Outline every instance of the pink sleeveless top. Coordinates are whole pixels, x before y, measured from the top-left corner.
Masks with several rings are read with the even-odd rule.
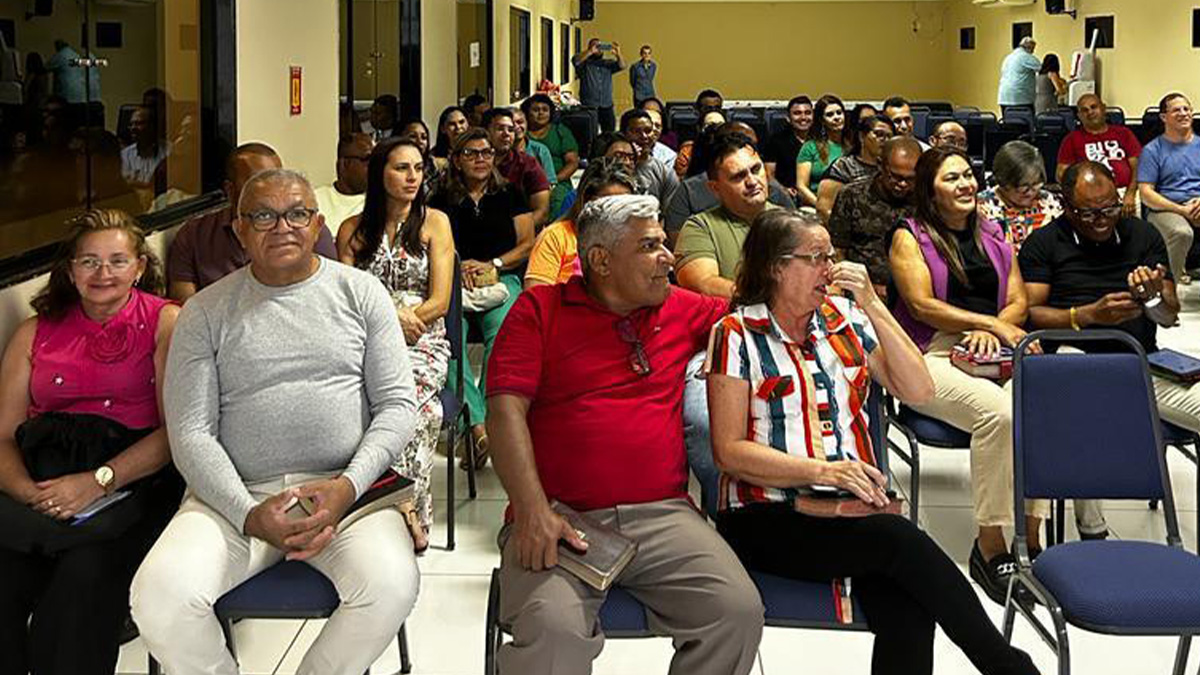
[[[170,301],[133,288],[129,302],[116,315],[103,325],[87,317],[78,303],[58,319],[38,318],[32,350],[29,418],[48,412],[86,413],[107,417],[133,429],[155,428],[161,424],[157,402],[154,357],[156,346],[155,338],[160,310]]]

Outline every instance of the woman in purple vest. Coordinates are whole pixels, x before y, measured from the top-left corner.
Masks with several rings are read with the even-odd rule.
[[[957,149],[935,148],[923,154],[917,165],[915,182],[916,216],[897,227],[890,245],[890,262],[899,298],[894,314],[922,351],[935,384],[935,400],[913,409],[971,433],[972,490],[978,537],[971,553],[970,574],[993,600],[1004,605],[1009,578],[1015,567],[1001,528],[1012,525],[1013,508],[1011,392],[1008,386],[993,380],[971,376],[950,364],[951,349],[960,342],[976,353],[996,353],[1002,346],[1015,347],[1023,336],[1028,304],[1013,250],[997,223],[977,217],[977,185],[966,154]],[[1028,528],[1031,549],[1039,552],[1038,530],[1049,509],[1044,502],[1030,503]]]

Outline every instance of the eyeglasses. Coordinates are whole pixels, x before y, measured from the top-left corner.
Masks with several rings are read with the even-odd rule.
[[[836,250],[830,250],[826,252],[818,252],[805,254],[793,253],[780,256],[780,258],[785,260],[792,259],[799,259],[818,267],[830,264],[836,261]]]
[[[633,323],[628,317],[618,322],[617,327],[620,338],[632,347],[629,357],[629,362],[632,372],[644,378],[652,373],[652,368],[647,354]]]
[[[493,148],[473,149],[463,149],[459,154],[463,157],[469,160],[474,160],[479,159],[490,160],[495,157],[495,152]]]
[[[1068,203],[1081,222],[1093,222],[1115,218],[1121,214],[1123,208],[1121,204],[1116,204],[1104,207],[1084,209],[1072,205]]]
[[[1038,194],[1044,186],[1044,182],[1037,182],[1035,183],[1019,185],[1014,187],[1013,191],[1024,194]]]
[[[294,208],[283,212],[279,212],[269,209],[262,209],[249,212],[243,212],[239,215],[249,222],[254,230],[260,232],[266,232],[272,230],[280,219],[282,218],[291,229],[300,229],[308,226],[318,210],[307,208]]]
[[[637,157],[637,154],[633,152],[614,151],[609,154],[610,157],[620,160],[631,162],[635,161]]]
[[[98,271],[103,267],[107,265],[112,272],[120,274],[131,268],[137,260],[136,258],[120,257],[111,259],[106,261],[96,256],[84,256],[71,259],[71,263],[89,273],[94,273]]]

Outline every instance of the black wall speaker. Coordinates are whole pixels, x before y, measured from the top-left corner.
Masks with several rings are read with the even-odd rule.
[[[1065,4],[1065,0],[1046,0],[1045,4],[1047,13],[1052,14],[1060,14],[1065,13],[1066,9]]]
[[[594,19],[595,15],[595,0],[579,0],[579,20],[589,21]]]

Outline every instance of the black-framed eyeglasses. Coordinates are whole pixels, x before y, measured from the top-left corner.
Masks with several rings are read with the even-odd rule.
[[[1084,209],[1086,208],[1080,208],[1068,202],[1068,205],[1075,213],[1081,222],[1093,222],[1116,218],[1121,214],[1123,207],[1121,204],[1115,204],[1103,207]]]
[[[281,218],[292,229],[300,229],[308,226],[318,210],[309,208],[293,208],[282,212],[278,212],[271,209],[261,209],[253,211],[240,213],[241,218],[247,220],[255,231],[264,232],[272,230]]]
[[[629,362],[632,372],[644,378],[652,373],[652,367],[644,346],[632,321],[626,317],[617,323],[618,334],[622,340],[631,346],[631,351],[629,357]]]
[[[968,145],[967,138],[948,134],[944,134],[937,137],[943,145],[957,149],[966,150]]]
[[[478,149],[472,148],[462,149],[459,154],[463,157],[469,160],[483,159],[490,160],[495,157],[495,150],[491,148],[486,148]]]

